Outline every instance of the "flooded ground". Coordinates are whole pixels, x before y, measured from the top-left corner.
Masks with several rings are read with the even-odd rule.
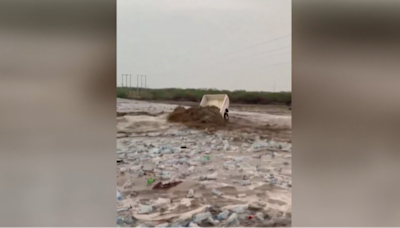
[[[266,106],[252,106],[248,110],[242,107],[237,109],[231,107],[229,124],[221,129],[197,129],[189,128],[182,124],[166,122],[168,114],[176,108],[178,104],[167,104],[117,99],[117,151],[117,190],[121,195],[117,203],[117,225],[122,226],[170,227],[205,226],[291,226],[291,116],[286,110],[280,115],[268,114],[277,112],[275,107],[271,109]],[[177,185],[168,187],[167,183]],[[157,189],[156,185],[166,187]]]

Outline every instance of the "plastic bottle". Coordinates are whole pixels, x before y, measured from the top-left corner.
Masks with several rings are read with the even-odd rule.
[[[228,218],[229,212],[230,211],[226,210],[224,211],[219,213],[217,217],[218,220],[223,220]]]
[[[233,213],[228,219],[226,225],[231,226],[229,225],[236,226],[234,225],[239,225],[238,215],[235,213]]]
[[[153,211],[153,207],[150,205],[141,205],[139,209],[139,214],[144,214],[151,213]]]
[[[212,189],[212,192],[214,195],[221,196],[223,195],[223,193],[215,189]]]
[[[122,200],[122,198],[121,194],[117,189],[116,194],[117,201],[118,200]]]
[[[212,216],[210,212],[204,212],[206,213],[202,213],[195,215],[195,216],[193,220],[194,223],[198,223],[197,224],[202,222],[202,221],[207,219]]]

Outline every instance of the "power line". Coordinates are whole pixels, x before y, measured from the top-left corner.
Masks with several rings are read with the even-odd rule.
[[[216,61],[218,62],[205,67],[210,68],[214,68],[214,66],[216,66],[222,63],[222,64],[236,61],[240,60],[244,58],[247,59],[247,58],[260,55],[265,54],[287,48],[292,46],[290,45],[288,46],[287,46],[271,50],[263,52],[248,56],[243,56],[238,58],[222,59]],[[243,50],[251,49],[252,48],[281,39],[287,37],[291,36],[291,34],[290,34],[288,35],[287,35],[280,37],[267,41],[257,44],[241,49],[238,50],[224,55],[222,56],[227,56],[227,55],[239,52]],[[156,74],[162,74],[175,70],[168,70],[163,72],[155,73]],[[271,57],[273,56],[269,56],[267,58]],[[234,61],[229,61],[229,60],[233,60]],[[262,59],[264,58],[260,58],[258,59]],[[285,54],[287,53],[282,53]],[[280,55],[282,54],[277,54]],[[191,71],[193,70],[188,70]]]
[[[288,64],[291,64],[291,62],[287,62],[285,63],[275,64],[271,66],[276,66]]]
[[[219,71],[216,69],[217,70],[206,71],[204,72],[215,73],[225,73],[234,71],[239,70],[247,69],[252,67],[256,67],[257,66],[252,66],[248,64],[245,65],[240,68],[232,69],[223,71]],[[252,62],[255,62],[260,60],[264,60],[274,57],[282,55],[292,53],[290,52],[287,52],[279,54],[275,55],[272,55],[265,57],[252,60]]]
[[[224,56],[232,54],[245,50],[253,48],[259,46],[263,45],[267,43],[269,43],[273,41],[281,39],[287,37],[291,36],[291,34],[287,35],[286,35],[282,37],[276,38],[275,39],[264,42],[257,44],[241,49],[238,50],[233,52],[228,53],[222,56]]]
[[[270,65],[264,67],[262,68],[266,68],[274,66],[277,66],[289,64],[292,62],[284,62],[286,63],[281,63]]]
[[[255,56],[268,53],[278,50],[280,50],[286,48],[291,47],[291,45],[283,47],[277,49],[271,50],[264,52],[258,53],[250,56],[248,57]]]

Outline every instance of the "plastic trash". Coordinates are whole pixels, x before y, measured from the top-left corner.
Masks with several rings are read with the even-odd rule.
[[[268,148],[270,144],[267,142],[256,142],[252,144],[250,149],[252,152],[256,152],[264,150]]]
[[[246,186],[251,185],[251,181],[249,180],[243,180],[242,182],[241,180],[241,185],[244,186]]]
[[[209,212],[203,212],[205,213],[200,213],[194,216],[193,221],[193,222],[197,223],[201,223],[202,221],[207,219],[213,215]]]
[[[158,148],[153,148],[149,150],[149,153],[154,154],[160,154],[161,152],[162,151]]]
[[[201,176],[200,175],[199,180],[216,180],[218,177],[218,172],[216,172],[205,176]]]
[[[153,211],[153,207],[150,205],[140,205],[138,213],[141,214],[147,214],[152,212]]]
[[[200,159],[202,163],[205,163],[210,161],[210,156],[202,156],[204,157],[200,157],[202,158]]]
[[[181,164],[187,163],[188,159],[186,158],[182,158],[180,159],[179,159],[178,163]]]
[[[132,208],[130,207],[124,207],[126,208],[121,208],[117,209],[117,213],[120,212],[127,211]]]
[[[257,210],[261,209],[266,206],[266,203],[259,201],[261,202],[253,202],[248,205],[248,208],[253,210]]]
[[[214,220],[211,216],[209,217],[207,218],[209,219],[207,219],[209,223],[214,224],[212,225],[216,225],[220,222],[218,220]]]
[[[124,220],[122,217],[117,217],[116,220],[116,224],[123,224]]]
[[[191,189],[188,191],[187,198],[193,198],[194,196],[194,191],[195,190]]]
[[[192,222],[189,222],[191,223],[187,226],[190,227],[199,227],[196,223]]]
[[[245,208],[243,206],[239,206],[234,209],[235,213],[239,213],[237,214],[244,213],[245,212]]]
[[[161,227],[159,228],[164,227],[168,227],[169,225],[169,223],[165,222],[166,223],[161,223],[161,224],[154,226],[157,227]]]
[[[117,190],[116,192],[116,196],[117,200],[122,200],[122,196],[120,192]]]
[[[229,215],[229,211],[227,210],[224,211],[219,213],[217,217],[218,220],[223,220],[227,219]]]
[[[161,179],[164,180],[169,180],[171,177],[170,173],[166,172],[162,172],[161,175]]]
[[[124,218],[123,221],[124,223],[129,225],[133,223],[134,221],[133,217],[132,216],[128,216]]]
[[[151,177],[147,179],[147,185],[150,185],[154,183],[155,181],[155,179]]]
[[[255,215],[256,218],[262,221],[264,220],[264,216],[263,213],[259,212],[258,211]]]
[[[212,194],[219,196],[222,196],[224,194],[222,192],[215,189],[213,189],[211,190]]]
[[[183,225],[178,222],[171,224],[170,227],[185,227]]]
[[[170,154],[174,153],[174,150],[172,148],[165,146],[164,146],[160,148],[160,152],[163,154]]]
[[[228,219],[226,223],[227,226],[238,226],[240,223],[238,219],[238,215],[235,213],[233,213]]]
[[[146,224],[141,224],[135,227],[140,228],[148,228],[149,226],[149,225],[145,223]]]

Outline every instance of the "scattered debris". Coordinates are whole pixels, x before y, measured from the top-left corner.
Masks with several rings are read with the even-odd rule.
[[[290,171],[291,143],[271,140],[271,135],[263,137],[257,132],[260,126],[265,127],[265,123],[251,129],[224,131],[231,128],[237,119],[234,113],[229,122],[218,122],[223,117],[210,107],[194,109],[178,108],[169,115],[167,124],[164,116],[139,115],[122,117],[117,120],[126,128],[133,128],[122,138],[117,138],[117,226],[142,227],[226,227],[234,226],[255,227],[271,225],[290,225],[292,220],[280,218],[289,215],[289,211],[280,212],[269,204],[276,204],[270,200],[267,208],[264,202],[266,195],[260,192],[267,192],[268,196],[276,194],[286,194],[282,199],[290,199],[291,183]],[[138,119],[143,122],[129,122]],[[268,128],[276,127],[274,122]],[[243,117],[243,121],[248,121],[248,117]],[[279,201],[279,208],[284,208]],[[282,203],[290,204],[289,200]]]

